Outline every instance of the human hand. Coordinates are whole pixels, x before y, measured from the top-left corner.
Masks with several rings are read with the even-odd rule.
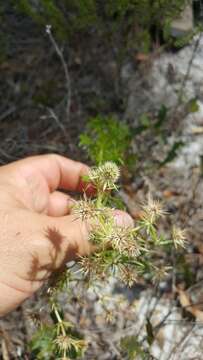
[[[88,241],[88,224],[76,218],[70,213],[73,202],[69,196],[56,189],[63,189],[74,191],[83,191],[82,176],[88,173],[88,167],[84,164],[53,154],[32,157],[0,167],[0,271],[0,315],[4,315],[15,308],[36,291],[50,275],[53,271],[58,269],[68,261],[82,255],[87,255],[90,251],[90,245]],[[127,226],[131,224],[131,217],[123,212],[115,212],[116,222]]]

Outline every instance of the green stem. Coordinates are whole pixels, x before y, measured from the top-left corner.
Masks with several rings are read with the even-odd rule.
[[[104,194],[102,192],[98,192],[98,194],[96,204],[97,209],[98,208],[102,208],[103,206],[103,202]]]
[[[66,336],[66,332],[63,324],[63,320],[61,318],[57,308],[55,304],[53,304],[53,309],[56,317],[60,326],[62,333],[63,336]]]

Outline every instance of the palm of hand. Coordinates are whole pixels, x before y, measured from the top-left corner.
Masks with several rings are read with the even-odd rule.
[[[1,264],[0,287],[4,292],[4,296],[7,302],[6,312],[15,307],[39,288],[52,271],[60,267],[65,261],[73,258],[78,254],[84,254],[89,252],[87,229],[85,224],[69,215],[68,201],[72,200],[56,189],[78,190],[82,188],[81,176],[87,172],[88,168],[84,165],[56,155],[49,155],[30,158],[0,168],[0,188],[1,204],[0,208],[2,233],[0,244],[0,258]],[[1,310],[0,304],[0,313],[6,310]]]

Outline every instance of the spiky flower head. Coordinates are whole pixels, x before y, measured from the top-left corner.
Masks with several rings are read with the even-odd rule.
[[[83,199],[76,202],[72,208],[72,212],[74,216],[75,215],[83,221],[85,221],[91,219],[92,221],[96,220],[96,222],[102,219],[106,220],[110,216],[112,212],[111,208],[106,207],[101,204],[99,206],[96,200],[91,199],[87,199],[87,196],[86,198],[85,194]]]
[[[109,264],[106,264],[103,257],[102,253],[98,252],[95,252],[94,254],[88,257],[81,257],[80,261],[79,261],[81,268],[79,271],[83,274],[88,281],[88,283],[93,285],[95,279],[96,280],[104,280],[108,272],[109,268]]]
[[[162,265],[159,267],[154,266],[153,281],[154,284],[158,284],[159,283],[169,275],[169,271],[171,271],[171,267],[169,266],[162,266]]]
[[[76,202],[75,203],[71,212],[83,221],[87,220],[90,218],[95,218],[97,215],[97,209],[96,209],[94,201],[84,198],[84,200],[80,200]]]
[[[63,335],[61,335],[57,337],[54,342],[55,342],[55,343],[60,350],[61,351],[68,351],[71,347],[71,338],[69,336]]]
[[[122,282],[126,285],[130,287],[131,287],[136,283],[138,278],[136,273],[137,272],[133,271],[132,267],[128,266],[121,265],[119,268],[119,277]]]
[[[153,200],[150,196],[147,204],[143,206],[143,217],[142,215],[144,222],[145,220],[153,224],[154,224],[158,218],[163,217],[168,213],[163,209],[162,204],[157,200]]]
[[[91,273],[92,275],[95,269],[94,264],[90,256],[88,257],[84,257],[84,256],[80,258],[79,263],[81,267],[81,270],[80,270],[84,275],[85,277],[89,277]]]
[[[53,341],[61,352],[65,353],[73,349],[73,348],[77,351],[85,350],[86,344],[84,340],[75,339],[70,336],[66,335],[60,335]]]
[[[179,247],[185,248],[186,244],[187,240],[186,242],[186,234],[185,230],[183,230],[179,228],[174,226],[172,230],[172,237],[174,245],[176,249]]]
[[[116,189],[116,185],[114,184],[118,181],[120,174],[120,172],[118,166],[113,162],[109,161],[107,162],[106,162],[102,165],[96,168],[92,168],[90,171],[89,176],[89,180],[97,189],[98,190],[103,191]]]
[[[109,240],[112,245],[113,248],[117,250],[122,254],[132,257],[136,257],[140,255],[140,251],[138,243],[137,244],[136,234],[132,228],[121,227],[115,226],[111,233],[109,237]]]

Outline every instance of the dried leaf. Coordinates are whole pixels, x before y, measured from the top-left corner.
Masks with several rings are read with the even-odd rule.
[[[202,321],[203,321],[203,311],[199,310],[197,306],[194,304],[192,304],[190,299],[186,291],[177,288],[177,293],[178,291],[180,303],[181,305],[184,309],[185,310],[193,315],[197,320]]]
[[[173,190],[166,190],[164,191],[163,192],[163,196],[166,198],[171,198],[171,197],[179,195],[179,193]]]

